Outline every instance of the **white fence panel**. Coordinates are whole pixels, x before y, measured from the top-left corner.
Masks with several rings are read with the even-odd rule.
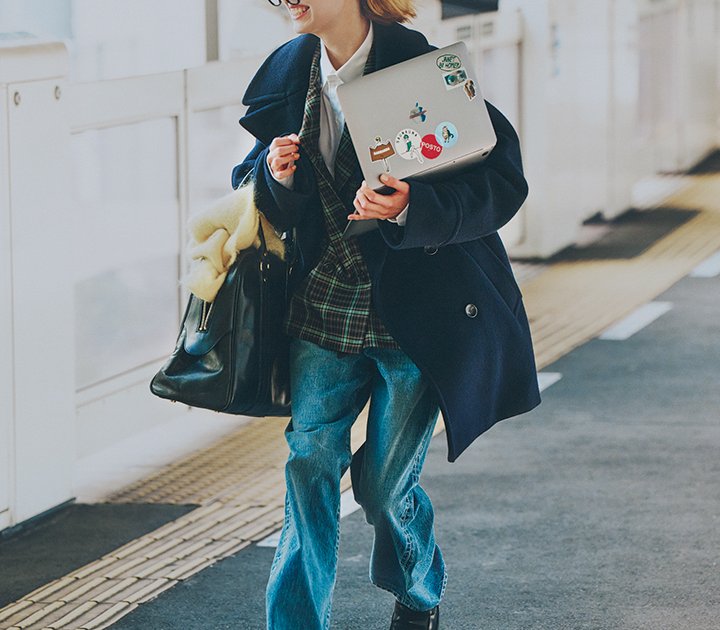
[[[684,71],[681,75],[681,87],[680,120],[682,124],[682,136],[677,166],[680,169],[688,169],[701,157],[718,145],[717,132],[720,120],[720,83],[718,76],[720,45],[720,2],[716,0],[688,0],[679,26],[687,33],[682,51]]]
[[[8,151],[2,150],[0,154],[0,347],[4,349],[0,354],[0,514],[5,513],[10,508],[14,473],[14,449],[10,446],[14,444],[13,428],[14,408],[13,324],[12,301],[12,261],[11,250],[12,246],[11,233],[9,161]],[[7,86],[0,86],[0,139],[7,139],[9,134],[7,111],[9,105]],[[0,519],[0,530],[4,524]]]
[[[74,427],[74,362],[71,248],[68,225],[71,193],[64,169],[68,162],[69,131],[62,96],[64,81],[56,79],[8,84],[8,93],[18,95],[9,111],[9,151],[12,173],[10,191],[13,284],[11,296],[13,309],[15,417],[14,446],[16,500],[15,514],[18,521],[30,517],[67,499],[70,485],[75,438]]]

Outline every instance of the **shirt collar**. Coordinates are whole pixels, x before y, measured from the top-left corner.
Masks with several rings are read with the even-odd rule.
[[[346,83],[362,76],[363,71],[368,58],[373,41],[373,23],[370,21],[369,31],[364,41],[347,62],[340,68],[336,71],[330,61],[324,43],[321,44],[320,73],[321,84],[323,87],[331,76],[334,84],[341,84]]]

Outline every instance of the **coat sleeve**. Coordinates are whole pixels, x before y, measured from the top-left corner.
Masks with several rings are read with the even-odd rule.
[[[305,175],[305,170],[299,162],[295,174],[293,190],[288,189],[273,178],[266,160],[269,148],[258,140],[243,162],[234,167],[231,174],[232,187],[236,189],[248,172],[252,171],[255,189],[254,201],[258,208],[266,217],[277,231],[281,233],[286,231],[299,224],[306,215],[305,211],[311,196],[311,184]]]
[[[399,249],[427,246],[440,246],[474,240],[497,231],[513,217],[527,197],[528,187],[523,172],[518,136],[509,121],[497,108],[486,102],[497,137],[497,143],[489,157],[480,164],[469,166],[457,174],[435,181],[419,181],[411,177],[406,180],[410,185],[410,201],[406,224],[402,227],[386,221],[379,222],[381,234],[390,248]]]

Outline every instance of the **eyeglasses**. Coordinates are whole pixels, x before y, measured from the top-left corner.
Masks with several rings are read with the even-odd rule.
[[[278,7],[282,5],[283,4],[283,0],[267,0],[269,1],[271,5]],[[300,3],[300,0],[287,0],[288,4],[292,5],[296,5]]]

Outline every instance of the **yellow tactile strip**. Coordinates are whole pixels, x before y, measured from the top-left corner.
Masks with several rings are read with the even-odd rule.
[[[121,547],[93,562],[32,592],[19,601],[0,610],[0,628],[49,628],[61,630],[104,628],[132,610],[140,603],[148,600],[220,559],[233,554],[277,529],[282,521],[282,501],[269,501],[261,506],[231,501],[215,500]]]
[[[166,589],[276,530],[282,521],[284,492],[282,471],[287,453],[283,432],[287,419],[262,419],[251,422],[216,443],[111,496],[110,501],[200,503],[199,508],[49,584],[0,610],[0,628],[15,628],[67,630],[105,628]],[[689,186],[666,201],[667,206],[702,210],[699,214],[632,260],[597,260],[555,264],[522,283],[540,370],[593,336],[636,307],[655,297],[720,248],[720,177],[712,175],[689,178]],[[353,448],[361,443],[365,425],[363,416],[353,429]],[[347,476],[343,480],[343,489],[350,487]]]
[[[284,465],[283,432],[288,418],[269,418],[249,422],[232,434],[222,438],[210,447],[192,454],[137,482],[107,497],[108,502],[120,502],[191,503],[204,504],[220,494],[226,497],[240,497],[247,501],[261,501],[284,487],[281,473]],[[247,479],[258,480],[248,487]],[[258,478],[258,472],[266,473]]]
[[[288,418],[264,418],[248,422],[237,431],[221,439],[209,447],[171,464],[155,474],[126,487],[108,497],[107,502],[205,504],[217,501],[232,505],[243,503],[253,505],[282,504],[284,497],[284,481],[283,472],[288,453],[284,438],[284,428],[288,422]],[[352,428],[352,449],[356,449],[362,444],[367,418],[366,408]],[[349,475],[344,475],[341,486],[343,490],[350,487]]]
[[[680,279],[702,261],[720,249],[720,175],[688,177],[690,184],[663,202],[668,207],[701,210],[697,215],[671,232],[634,259],[612,260],[595,260],[553,264],[543,273],[535,276],[521,286],[530,318],[538,369],[543,368],[602,331],[640,305],[653,299]]]

